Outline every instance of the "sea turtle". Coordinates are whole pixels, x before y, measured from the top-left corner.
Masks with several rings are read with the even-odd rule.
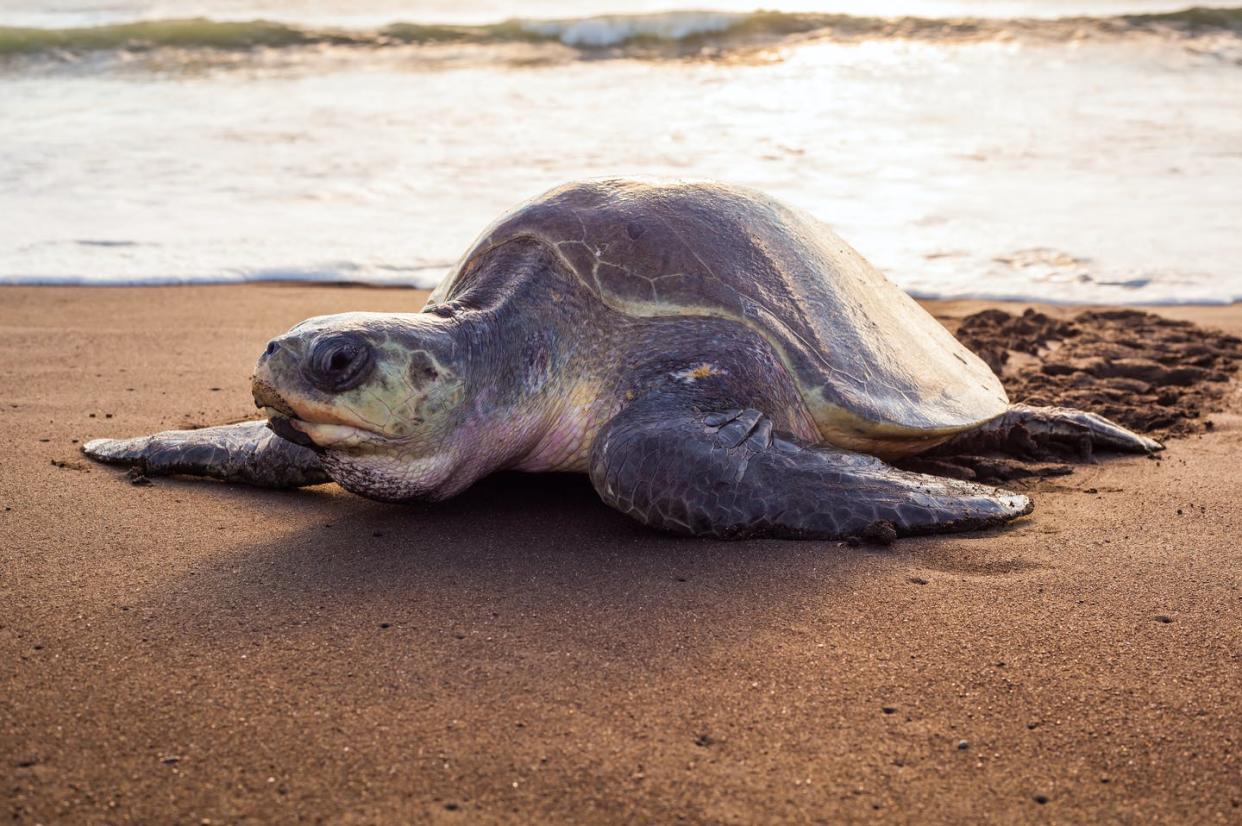
[[[85,453],[99,461],[140,466],[146,474],[198,474],[274,488],[335,481],[351,492],[382,501],[442,500],[498,470],[586,472],[603,501],[651,527],[701,536],[837,538],[863,534],[877,526],[900,535],[970,529],[1000,523],[1031,511],[1028,497],[999,489],[900,470],[886,463],[961,439],[984,438],[996,445],[1017,428],[1022,439],[1080,442],[1118,451],[1151,452],[1162,446],[1089,412],[1011,405],[995,373],[819,220],[753,190],[720,184],[595,180],[558,187],[500,217],[455,265],[419,314],[350,313],[310,318],[270,342],[253,372],[253,398],[269,421],[87,443]]]

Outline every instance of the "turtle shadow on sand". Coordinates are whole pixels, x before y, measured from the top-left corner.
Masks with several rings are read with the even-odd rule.
[[[898,554],[882,546],[833,540],[798,542],[768,539],[732,541],[675,537],[647,528],[604,505],[585,476],[566,474],[501,474],[484,480],[457,498],[430,506],[387,505],[317,489],[294,493],[217,488],[223,495],[279,512],[300,527],[275,538],[218,553],[149,590],[144,601],[164,615],[212,618],[206,625],[229,637],[238,625],[220,620],[235,618],[241,625],[303,623],[323,613],[336,618],[373,615],[376,623],[437,623],[437,617],[461,616],[461,603],[480,606],[480,623],[491,609],[511,618],[559,616],[593,625],[618,626],[632,622],[637,612],[653,622],[676,622],[688,615],[735,619],[782,604],[792,614],[807,600],[821,601],[827,593],[847,590],[851,581],[886,569],[901,578],[922,567],[918,543],[947,541],[935,538],[908,541]],[[954,557],[987,555],[985,544],[971,542],[952,552]],[[976,537],[1021,531],[1024,522],[990,528]]]

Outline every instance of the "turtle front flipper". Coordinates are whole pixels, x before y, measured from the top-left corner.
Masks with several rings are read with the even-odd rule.
[[[591,481],[606,503],[650,526],[683,534],[728,538],[765,536],[828,539],[870,535],[887,522],[900,535],[970,530],[999,524],[1029,512],[1033,507],[1026,497],[999,489],[898,470],[871,456],[803,444],[792,437],[774,432],[770,419],[755,409],[697,409],[683,400],[658,394],[630,405],[604,427],[593,445],[590,464]]]
[[[139,468],[147,477],[178,474],[200,476],[270,488],[298,487],[331,481],[321,467],[318,454],[314,451],[277,436],[262,420],[229,425],[192,430],[167,431],[148,436],[128,439],[97,439],[86,443],[82,449],[84,454],[95,461]]]

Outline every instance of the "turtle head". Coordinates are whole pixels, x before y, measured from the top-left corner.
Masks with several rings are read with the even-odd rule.
[[[476,478],[467,409],[470,372],[469,342],[462,343],[462,327],[434,314],[397,314],[350,313],[308,319],[270,342],[258,362],[252,381],[256,405],[268,415],[271,427],[279,436],[321,451],[323,468],[343,487],[366,497],[388,501],[433,500],[453,495]]]

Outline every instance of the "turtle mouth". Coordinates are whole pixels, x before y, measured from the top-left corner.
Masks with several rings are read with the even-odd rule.
[[[285,415],[279,410],[266,406],[261,409],[264,415],[268,417],[268,427],[278,436],[295,444],[323,453],[330,449],[347,449],[386,442],[382,436],[371,431],[346,425],[315,423]]]
[[[256,377],[252,377],[252,393],[254,398],[255,406],[266,415],[273,416],[282,416],[292,419],[297,417],[290,404],[270,385]]]
[[[298,419],[291,406],[269,384],[256,380],[253,384],[253,393],[256,406],[268,420],[268,427],[278,436],[292,443],[318,451],[324,450],[293,423]]]
[[[297,428],[292,419],[282,414],[269,415],[268,426],[276,435],[292,443],[320,452],[325,449],[318,445],[305,433]]]
[[[256,378],[253,382],[253,393],[256,406],[268,420],[268,427],[278,436],[293,443],[323,453],[330,449],[348,449],[386,444],[390,441],[381,433],[353,425],[327,422],[313,422],[301,418],[287,401],[269,384]]]

